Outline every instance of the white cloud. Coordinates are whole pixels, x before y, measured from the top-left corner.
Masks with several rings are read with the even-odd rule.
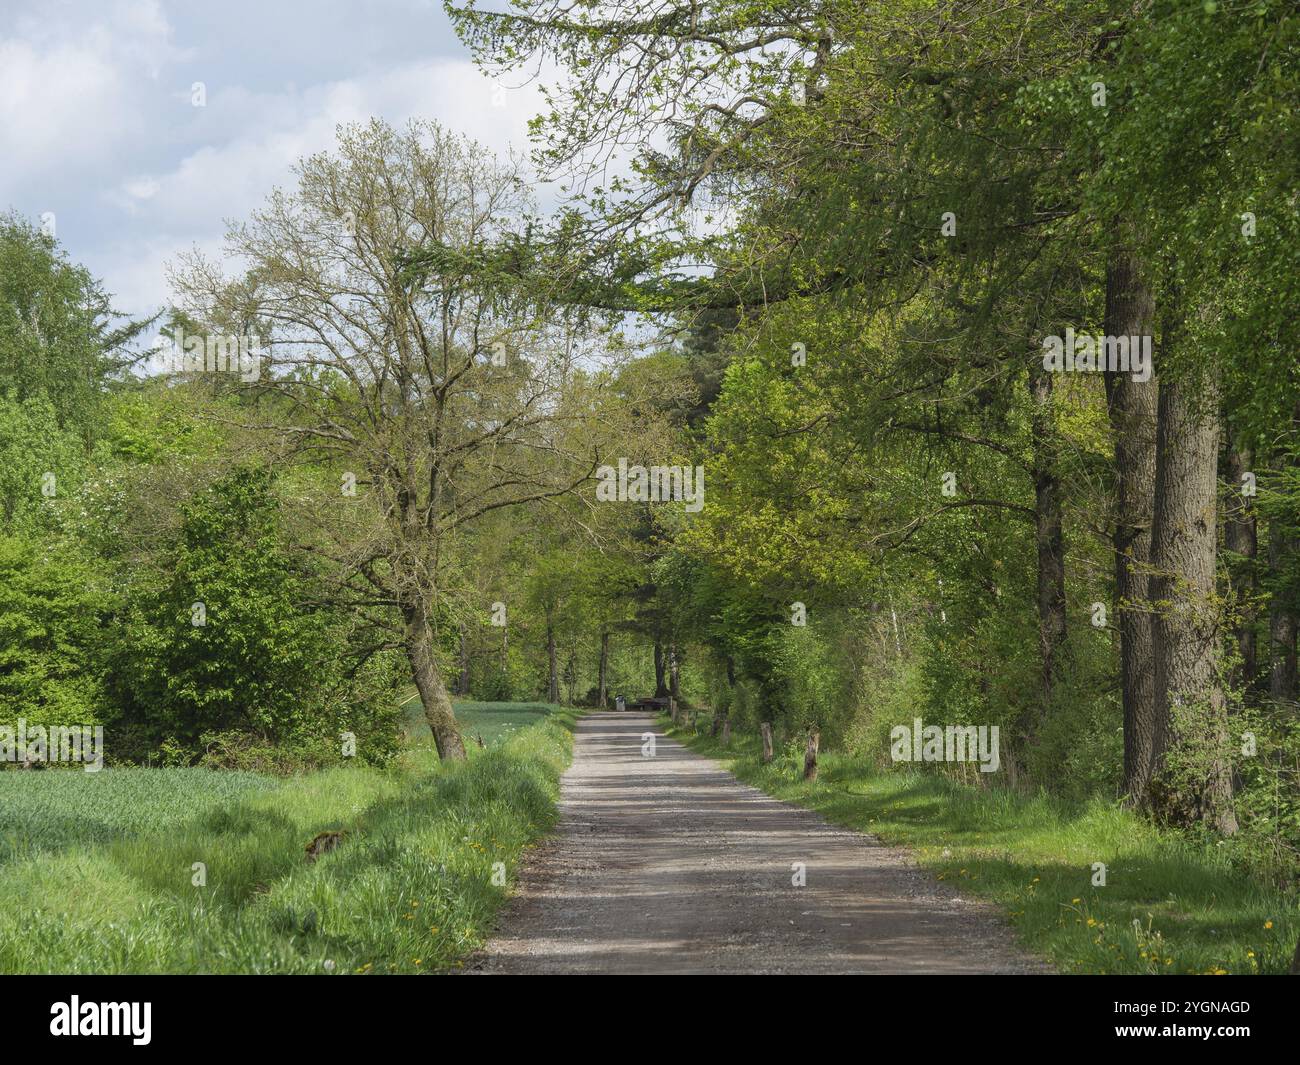
[[[227,220],[245,218],[276,187],[290,184],[293,164],[302,156],[332,147],[337,125],[377,116],[397,126],[414,117],[429,118],[476,139],[500,154],[527,149],[527,121],[542,105],[536,89],[493,86],[442,28],[434,31],[426,58],[401,29],[402,4],[348,30],[349,10],[300,6],[275,9],[274,20],[301,21],[301,49],[285,50],[283,63],[271,63],[264,48],[251,63],[243,58],[249,18],[263,18],[258,7],[233,8],[219,18],[208,8],[200,19],[182,5],[169,14],[156,0],[129,0],[105,6],[54,0],[23,15],[0,14],[0,160],[0,211],[11,204],[30,216],[55,210],[61,237],[73,258],[86,263],[118,297],[117,304],[135,315],[151,311],[169,298],[162,264],[193,245],[216,251]],[[190,85],[203,80],[207,106],[191,107]]]

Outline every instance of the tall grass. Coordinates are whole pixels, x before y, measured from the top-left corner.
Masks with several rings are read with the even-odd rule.
[[[569,759],[572,715],[556,713],[484,750],[472,748],[468,762],[436,767],[419,751],[394,769],[348,766],[291,779],[270,787],[256,785],[157,831],[126,831],[107,841],[82,841],[0,865],[0,971],[11,973],[326,973],[424,972],[450,968],[484,942],[520,852],[553,824],[559,776]],[[317,833],[343,831],[341,845],[309,863],[303,848]]]
[[[757,736],[735,734],[730,748],[687,729],[668,730],[703,754],[719,759],[741,779],[777,797],[816,810],[830,821],[874,834],[886,842],[908,846],[917,862],[943,880],[998,903],[1027,947],[1045,955],[1064,972],[1215,974],[1286,973],[1300,930],[1300,901],[1259,881],[1231,864],[1221,848],[1184,839],[1108,802],[1075,803],[962,784],[922,772],[882,772],[844,755],[822,754],[815,783],[802,780],[802,748],[793,746],[763,766]]]

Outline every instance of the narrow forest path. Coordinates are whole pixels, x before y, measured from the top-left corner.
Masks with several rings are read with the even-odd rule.
[[[530,852],[521,871],[518,892],[504,910],[498,934],[467,968],[478,973],[994,973],[1050,971],[1017,947],[1008,926],[991,910],[917,870],[903,853],[860,833],[830,825],[812,812],[779,801],[739,782],[717,764],[664,737],[649,715],[609,712],[589,715],[577,724],[573,763],[563,778],[561,820],[556,833]],[[793,862],[806,867],[806,886],[792,886]],[[642,756],[642,735],[655,733],[656,754]]]

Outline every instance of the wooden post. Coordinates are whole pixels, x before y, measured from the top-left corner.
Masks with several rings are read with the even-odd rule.
[[[809,732],[805,756],[804,773],[804,779],[811,781],[816,779],[818,770],[817,761],[819,750],[819,730],[814,729]]]
[[[761,722],[760,727],[762,739],[762,763],[770,763],[773,759],[773,747],[772,728],[770,722]]]
[[[670,719],[674,724],[678,724],[678,712],[676,699],[670,696],[669,699]]]
[[[729,717],[724,720],[722,725],[721,744],[725,747],[729,745],[731,734],[731,725]]]

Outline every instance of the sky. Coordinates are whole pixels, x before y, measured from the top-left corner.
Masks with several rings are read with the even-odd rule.
[[[189,0],[1,0],[0,5],[0,213],[13,209],[37,222],[48,219],[67,254],[101,280],[119,309],[137,318],[154,312],[170,300],[163,264],[191,247],[218,254],[227,220],[245,218],[276,185],[287,186],[296,159],[331,146],[337,124],[377,116],[397,125],[415,117],[432,119],[499,152],[527,150],[526,121],[542,108],[536,88],[519,82],[495,84],[479,72],[453,32],[439,0]],[[196,106],[195,82],[203,83],[203,106]]]

